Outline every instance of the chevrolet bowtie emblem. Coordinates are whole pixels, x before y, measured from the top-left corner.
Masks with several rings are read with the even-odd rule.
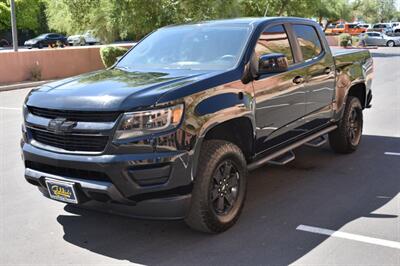
[[[47,128],[48,130],[53,132],[57,134],[67,133],[72,131],[73,127],[77,126],[77,122],[71,121],[67,121],[66,118],[55,118],[50,121]]]

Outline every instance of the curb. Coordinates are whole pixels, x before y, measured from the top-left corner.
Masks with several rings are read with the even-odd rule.
[[[46,81],[28,82],[19,83],[7,85],[1,85],[0,88],[0,92],[7,91],[15,90],[20,89],[36,87],[40,86],[47,83],[51,82],[53,80],[46,80]]]
[[[331,48],[340,49],[360,49],[371,50],[378,49],[378,46],[374,46],[358,47],[350,46],[346,47],[338,46],[330,46]]]

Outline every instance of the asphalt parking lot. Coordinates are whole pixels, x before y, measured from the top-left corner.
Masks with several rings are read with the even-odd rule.
[[[316,149],[303,147],[296,150],[297,159],[284,167],[266,166],[252,172],[249,177],[247,201],[240,220],[231,230],[219,235],[207,235],[191,231],[180,221],[146,221],[76,209],[42,197],[35,187],[28,184],[24,179],[19,147],[22,102],[29,89],[4,92],[0,94],[0,264],[86,264],[106,265],[133,263],[151,265],[163,264],[174,265],[289,265],[400,265],[400,54],[400,47],[372,50],[375,61],[373,108],[364,112],[364,135],[360,149],[355,154],[345,155],[334,154],[327,145]]]

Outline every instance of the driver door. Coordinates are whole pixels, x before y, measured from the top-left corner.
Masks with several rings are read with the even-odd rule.
[[[297,128],[301,125],[300,119],[305,115],[306,109],[305,105],[306,101],[306,92],[304,84],[306,74],[304,68],[300,68],[296,66],[296,60],[293,51],[288,32],[284,25],[279,24],[266,29],[259,37],[254,52],[257,59],[264,55],[274,53],[280,53],[286,55],[289,63],[289,68],[287,72],[263,75],[253,82],[255,94],[256,108],[255,112],[256,120],[256,152],[260,153],[274,146],[305,132],[303,132]]]

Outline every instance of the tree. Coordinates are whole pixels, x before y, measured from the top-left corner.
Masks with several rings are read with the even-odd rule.
[[[6,1],[2,0],[1,2],[0,0],[0,31],[3,31],[11,28],[10,12],[10,8],[7,4]]]
[[[395,16],[394,0],[267,0],[56,0],[32,0],[37,1],[44,1],[46,5],[46,11],[49,27],[56,31],[72,34],[79,33],[89,30],[94,30],[97,36],[108,43],[118,39],[139,39],[154,30],[165,25],[223,18],[246,16],[256,17],[261,16],[293,16],[315,18],[320,22],[326,19],[329,23],[342,19],[349,21],[356,17],[372,22],[376,20],[389,20]]]
[[[312,6],[308,3],[316,1],[312,0],[253,0],[241,0],[240,5],[244,16],[290,16],[307,17],[312,16],[312,12],[310,12],[309,6]]]
[[[19,29],[31,30],[38,33],[40,27],[39,20],[40,11],[41,7],[41,0],[15,0],[16,10],[16,15],[17,25]],[[0,0],[0,30],[9,30],[11,27],[10,8],[10,4],[8,0]]]
[[[395,17],[396,13],[396,5],[395,0],[379,0],[378,3],[378,18],[379,22],[383,22],[390,21]]]
[[[370,23],[385,22],[397,18],[397,12],[400,12],[396,9],[395,0],[359,0],[355,2],[357,3],[357,7],[354,11],[354,15]]]
[[[117,38],[131,38],[138,39],[142,37],[157,28],[170,24],[203,20],[221,18],[240,16],[239,7],[237,0],[186,0],[182,1],[172,0],[62,0],[56,1],[50,0],[46,0],[48,21],[51,29],[71,34],[91,29],[95,31],[97,36],[108,42],[114,41]]]

